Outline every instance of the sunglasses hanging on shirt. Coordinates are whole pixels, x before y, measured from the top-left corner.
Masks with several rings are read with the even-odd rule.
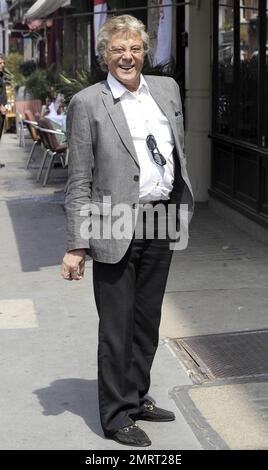
[[[167,163],[165,158],[159,151],[155,137],[151,134],[149,134],[146,138],[146,142],[148,149],[149,149],[156,164],[160,166],[164,166]]]

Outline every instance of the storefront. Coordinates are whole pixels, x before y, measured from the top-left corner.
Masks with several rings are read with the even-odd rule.
[[[225,207],[229,206],[268,228],[268,57],[268,0],[194,0],[190,1],[130,0],[106,1],[108,13],[113,14],[130,13],[141,19],[147,26],[151,41],[151,59],[154,56],[158,39],[158,27],[163,5],[172,5],[171,40],[171,56],[175,59],[177,74],[176,78],[180,85],[183,99],[185,126],[185,151],[188,163],[188,168],[196,201],[221,200]],[[83,0],[66,2],[62,0],[46,2],[39,0],[35,5],[52,7],[69,4],[69,10],[64,10],[63,26],[55,29],[63,34],[62,51],[62,65],[64,69],[72,71],[84,68],[94,68],[96,61],[94,49],[94,27],[93,23],[94,3]],[[60,59],[54,57],[50,60],[61,63]]]
[[[213,96],[211,136],[212,148],[212,179],[210,195],[219,199],[263,226],[268,227],[268,0],[222,0],[214,1],[213,28]]]

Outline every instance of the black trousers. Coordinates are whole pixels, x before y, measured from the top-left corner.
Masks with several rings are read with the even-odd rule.
[[[4,126],[5,116],[1,114],[1,111],[0,114],[0,141],[1,139]]]
[[[110,436],[122,427],[133,424],[142,404],[146,403],[146,395],[150,386],[150,371],[158,344],[162,303],[172,256],[168,239],[133,239],[124,257],[117,264],[110,264],[93,261],[93,276],[95,299],[99,317],[98,379],[100,416],[104,434]]]

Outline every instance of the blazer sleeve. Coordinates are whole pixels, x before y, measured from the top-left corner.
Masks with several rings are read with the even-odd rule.
[[[89,249],[88,229],[89,227],[89,207],[91,195],[92,175],[94,163],[94,159],[92,146],[91,131],[89,119],[85,104],[79,95],[75,95],[72,99],[68,108],[67,119],[67,138],[69,154],[68,163],[68,180],[65,189],[65,207],[67,223],[67,251],[75,249]]]

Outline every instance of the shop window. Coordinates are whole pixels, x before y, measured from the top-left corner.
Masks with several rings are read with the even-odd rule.
[[[232,113],[232,100],[234,81],[234,25],[233,2],[234,1],[228,0],[220,3],[219,8],[219,18],[218,41],[218,89],[217,112],[217,131],[223,134],[231,136],[233,128]]]
[[[212,192],[243,213],[247,214],[256,221],[268,227],[268,127],[268,0],[214,0],[213,64],[212,167]]]
[[[265,0],[266,8],[266,24],[263,28],[263,18],[259,15],[263,4],[258,0],[219,0],[217,8],[217,32],[215,38],[217,50],[215,64],[216,69],[214,88],[214,132],[260,146],[268,146],[268,108],[268,0]],[[261,58],[266,56],[266,61],[261,62]],[[265,127],[265,131],[260,131],[260,129]],[[265,62],[267,67],[264,73]],[[261,132],[266,135],[260,136]]]
[[[239,83],[239,106],[238,129],[238,137],[243,140],[257,144],[258,132],[258,84],[259,62],[259,15],[258,10],[260,1],[256,1],[240,1],[240,18],[243,16],[243,22],[240,22],[239,29],[240,46]],[[241,14],[241,9],[244,13]]]

